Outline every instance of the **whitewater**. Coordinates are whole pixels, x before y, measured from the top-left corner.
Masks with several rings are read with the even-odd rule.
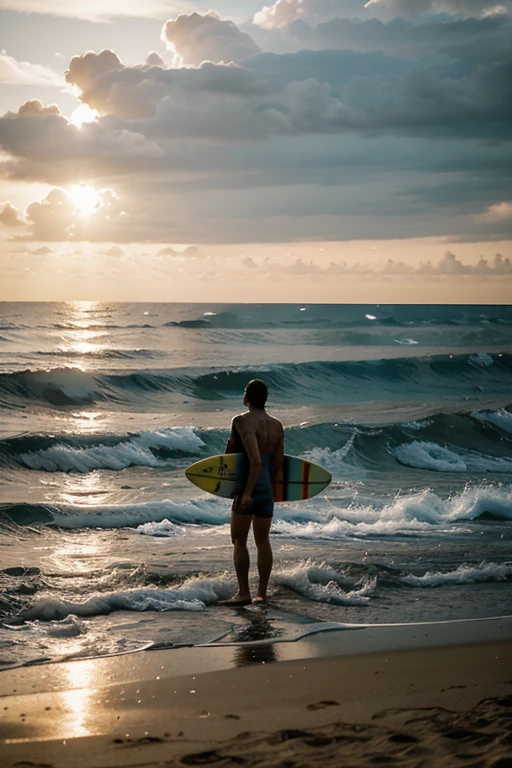
[[[323,627],[476,619],[512,614],[512,306],[102,304],[93,302],[0,304],[0,667],[187,645],[289,640]],[[332,486],[313,500],[276,505],[272,534],[275,563],[268,606],[231,610],[218,605],[235,591],[229,531],[230,502],[204,494],[186,482],[183,471],[192,461],[224,451],[232,417],[242,410],[243,388],[252,377],[265,378],[270,390],[268,410],[285,423],[285,452],[319,463],[333,474]]]

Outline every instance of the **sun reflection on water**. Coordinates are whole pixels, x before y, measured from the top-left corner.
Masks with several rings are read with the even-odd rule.
[[[104,555],[99,538],[95,533],[82,533],[80,536],[66,535],[59,540],[60,542],[51,555],[51,564],[55,571],[60,574],[70,574],[77,575],[85,573],[90,573],[95,570],[95,563],[92,561],[101,561],[100,566],[103,561]]]
[[[66,475],[63,480],[63,486],[59,496],[60,500],[66,504],[77,505],[99,505],[107,502],[111,493],[115,489],[107,487],[107,481],[98,470],[84,474],[72,473]]]
[[[97,327],[101,323],[94,320],[95,313],[99,312],[101,307],[100,302],[90,301],[65,302],[65,316],[66,330],[60,333],[61,342],[59,346],[60,351],[69,354],[71,365],[85,372],[92,369],[90,356],[98,355],[110,346],[106,337],[108,337],[108,331]]]

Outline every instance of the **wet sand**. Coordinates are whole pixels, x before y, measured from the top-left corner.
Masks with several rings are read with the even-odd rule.
[[[509,768],[512,764],[512,646],[511,619],[484,622],[333,632],[292,643],[240,647],[170,650],[9,670],[0,675],[0,765],[4,768],[40,766],[99,768],[110,766],[175,766],[194,765],[305,768],[313,766],[470,766],[474,768]]]

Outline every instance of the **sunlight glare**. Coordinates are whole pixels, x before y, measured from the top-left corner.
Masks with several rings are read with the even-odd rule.
[[[95,122],[99,116],[98,112],[90,107],[86,103],[82,103],[74,110],[68,121],[78,128],[81,128],[83,124]]]
[[[69,196],[76,209],[80,215],[86,217],[92,214],[100,207],[102,199],[100,194],[92,186],[82,185],[72,185],[69,190]]]

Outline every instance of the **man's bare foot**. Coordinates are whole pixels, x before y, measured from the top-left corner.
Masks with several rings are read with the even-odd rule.
[[[253,601],[254,604],[266,604],[267,600],[267,598],[262,596],[259,596],[259,595],[255,597]]]
[[[240,607],[248,605],[252,603],[252,600],[250,596],[243,595],[237,594],[232,598],[224,601],[220,601],[220,605],[228,607]]]

